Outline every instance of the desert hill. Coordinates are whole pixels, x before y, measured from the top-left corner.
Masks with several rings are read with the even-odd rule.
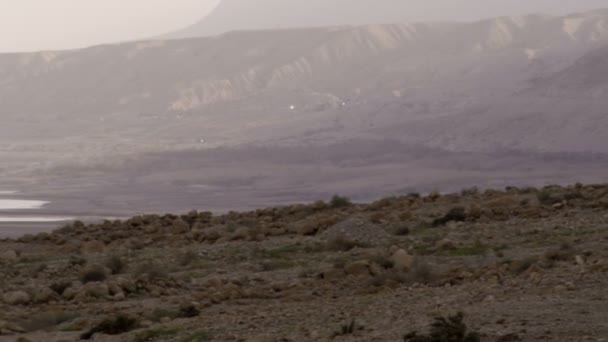
[[[202,210],[182,214],[142,215],[128,219],[93,223],[75,222],[53,232],[0,240],[0,341],[77,340],[84,338],[99,341],[372,341],[424,341],[434,317],[455,316],[453,324],[438,324],[430,335],[447,334],[455,341],[575,341],[584,333],[586,340],[600,342],[608,333],[606,322],[608,308],[603,300],[608,279],[606,213],[608,203],[608,186],[604,184],[478,191],[475,187],[460,193],[394,196],[368,203],[353,203],[340,195],[329,200],[216,215]]]

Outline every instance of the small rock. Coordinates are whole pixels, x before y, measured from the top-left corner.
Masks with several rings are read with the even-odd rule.
[[[365,260],[360,260],[362,261],[357,261],[349,264],[344,267],[344,271],[349,275],[357,275],[355,276],[364,275],[370,275],[370,266],[369,262]]]
[[[414,264],[415,260],[414,256],[410,255],[406,250],[400,249],[392,255],[391,259],[394,263],[395,270],[403,271],[407,271],[411,270]]]
[[[38,303],[47,303],[56,298],[57,296],[58,295],[54,291],[47,287],[40,287],[35,290],[33,297],[33,302]]]
[[[435,248],[438,250],[452,250],[456,248],[454,242],[448,239],[442,239],[435,244]]]
[[[113,279],[113,280],[117,286],[118,285],[124,292],[128,293],[132,293],[136,291],[137,287],[134,281],[131,279],[124,276],[120,276]]]
[[[83,285],[78,282],[76,282],[69,287],[64,290],[62,294],[62,298],[69,300],[73,299],[79,292],[82,286]]]
[[[31,297],[27,292],[23,291],[10,291],[12,292],[8,292],[3,295],[3,301],[8,304],[10,305],[14,305],[27,304],[31,302]]]
[[[215,289],[222,287],[223,285],[223,281],[220,277],[216,276],[212,276],[207,280],[206,284],[208,287],[217,288]]]
[[[565,283],[564,284],[565,288],[566,286],[567,291],[575,291],[576,289],[576,285],[572,282],[567,282]]]
[[[578,255],[576,255],[575,258],[576,263],[581,267],[584,267],[585,265],[585,261],[583,257],[584,256]]]
[[[496,300],[496,299],[493,295],[489,295],[484,298],[483,302],[495,302]]]

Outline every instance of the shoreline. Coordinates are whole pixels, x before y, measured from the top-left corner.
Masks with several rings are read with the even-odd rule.
[[[59,228],[63,225],[67,223],[67,221],[63,222],[18,222],[12,223],[0,222],[0,239],[15,239],[29,234],[33,235],[46,232],[48,233],[54,230]]]

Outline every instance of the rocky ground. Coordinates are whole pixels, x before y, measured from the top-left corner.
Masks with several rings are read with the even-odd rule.
[[[608,185],[579,185],[567,187],[509,188],[502,191],[466,190],[458,194],[411,195],[387,198],[368,204],[353,204],[345,198],[336,197],[330,201],[215,216],[207,212],[193,212],[183,215],[151,215],[87,225],[77,222],[53,232],[0,241],[0,341],[76,341],[84,338],[98,341],[392,341],[608,341]],[[435,318],[451,316],[462,311],[470,334],[467,338],[424,337]],[[416,330],[422,337],[403,337]],[[455,319],[456,330],[465,331]]]

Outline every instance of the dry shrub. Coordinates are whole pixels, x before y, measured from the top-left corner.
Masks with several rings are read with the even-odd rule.
[[[128,265],[125,259],[124,259],[117,255],[113,255],[115,256],[111,256],[105,261],[105,266],[111,270],[112,274],[121,274],[127,269]]]
[[[362,248],[368,248],[370,244],[367,244],[352,240],[344,236],[338,236],[328,241],[326,246],[327,250],[332,251],[349,251],[357,247]]]
[[[99,333],[110,335],[119,335],[128,332],[137,328],[138,326],[138,321],[135,319],[126,315],[120,315],[112,318],[108,318],[104,320],[95,326],[87,332],[81,335],[81,339],[88,340],[92,338],[94,334]]]
[[[407,333],[403,338],[403,342],[477,342],[481,341],[480,333],[474,332],[469,332],[464,320],[464,314],[460,312],[455,315],[446,318],[442,317],[437,317],[431,326],[429,333],[426,335],[420,335],[416,332]]]
[[[89,267],[82,272],[80,279],[83,283],[94,282],[102,282],[106,280],[107,278],[106,270],[101,266],[99,265],[91,265],[93,266]]]

